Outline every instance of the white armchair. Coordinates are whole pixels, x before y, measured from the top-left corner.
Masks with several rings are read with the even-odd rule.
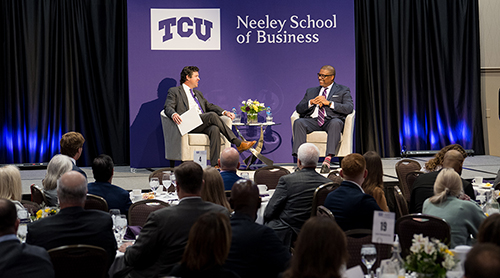
[[[346,117],[342,134],[341,139],[338,144],[335,156],[338,157],[344,157],[353,152],[353,137],[354,127],[355,109],[354,111]],[[306,141],[315,145],[319,148],[321,158],[325,156],[326,151],[327,133],[324,131],[315,131],[307,135]],[[291,116],[291,120],[292,130],[293,132],[293,125],[295,120],[299,118],[299,115],[295,110]]]
[[[172,161],[178,160],[183,161],[192,161],[193,159],[194,151],[200,151],[207,150],[207,159],[210,159],[210,143],[208,135],[201,133],[189,133],[182,136],[181,135],[176,124],[171,119],[165,115],[164,111],[163,109],[160,113],[163,131],[165,146],[165,158]],[[221,134],[221,151],[231,146],[231,143]],[[232,122],[230,118],[226,116],[221,116],[222,121],[230,128],[232,128]]]

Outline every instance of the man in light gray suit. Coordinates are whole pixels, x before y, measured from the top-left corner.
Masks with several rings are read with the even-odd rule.
[[[298,148],[298,158],[297,165],[300,170],[290,174],[281,177],[275,191],[268,204],[265,210],[264,217],[264,221],[266,225],[273,229],[286,246],[290,247],[293,233],[298,234],[304,222],[310,217],[314,192],[317,187],[331,181],[315,171],[319,157],[319,149],[311,143],[305,143]]]
[[[296,111],[301,117],[294,122],[293,129],[293,150],[292,154],[295,156],[299,147],[306,142],[306,135],[314,131],[325,131],[328,133],[327,142],[327,147],[324,161],[321,169],[321,173],[328,173],[330,169],[330,159],[335,155],[336,149],[341,137],[346,116],[352,112],[354,108],[352,99],[349,88],[334,82],[335,76],[335,68],[329,65],[323,66],[318,74],[319,86],[307,89],[305,96],[296,107]]]

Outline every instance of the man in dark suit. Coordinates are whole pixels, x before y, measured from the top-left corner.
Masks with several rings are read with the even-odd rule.
[[[218,165],[221,171],[220,172],[224,182],[224,186],[225,190],[231,190],[233,184],[242,178],[236,174],[237,170],[240,166],[239,155],[235,148],[227,148],[221,152],[221,157],[218,162]]]
[[[365,194],[361,186],[367,174],[365,158],[361,154],[354,153],[348,155],[342,160],[340,174],[344,179],[339,188],[328,194],[324,204],[333,214],[338,225],[345,231],[356,229],[372,229],[373,221],[373,215],[374,211],[382,211],[372,196]]]
[[[279,273],[286,269],[286,265],[290,258],[290,254],[271,228],[255,223],[256,215],[261,203],[257,186],[252,181],[246,180],[239,180],[234,185],[231,194],[230,203],[235,212],[231,218],[232,238],[230,251],[224,267],[235,272],[242,278],[259,277],[277,277]]]
[[[132,203],[128,192],[122,188],[115,185],[111,184],[114,172],[114,164],[112,158],[104,153],[94,158],[92,166],[93,175],[96,181],[88,184],[88,193],[102,197],[106,200],[109,209],[119,209],[121,214],[128,215],[128,210]]]
[[[108,258],[107,262],[109,266],[113,263],[116,254],[117,244],[112,229],[113,223],[110,215],[106,212],[95,210],[85,210],[84,207],[87,191],[87,179],[77,171],[71,171],[62,175],[58,182],[57,193],[61,210],[55,215],[44,218],[29,224],[28,226],[27,243],[42,247],[47,250],[66,245],[85,244],[97,246],[102,248],[107,251]]]
[[[292,242],[292,235],[298,234],[305,221],[310,217],[314,192],[318,186],[330,182],[330,180],[315,171],[319,157],[319,149],[311,143],[304,143],[298,150],[298,159],[297,163],[299,171],[283,176],[279,180],[277,187],[266,208],[264,214],[264,221],[266,225],[274,230],[285,246],[289,247]]]
[[[416,180],[415,180],[411,194],[409,213],[421,213],[422,211],[424,201],[428,198],[434,196],[434,184],[438,175],[441,170],[420,175]],[[464,160],[463,154],[456,150],[451,150],[446,152],[443,159],[443,168],[453,168],[460,176],[462,172],[462,167]],[[462,194],[459,198],[464,199],[469,199],[475,200],[475,195],[473,187],[471,183],[463,179],[462,180],[463,190],[466,195]]]
[[[228,111],[224,110],[218,106],[207,101],[201,92],[193,89],[198,88],[199,76],[199,69],[195,66],[185,66],[181,72],[180,82],[181,86],[175,87],[169,89],[166,101],[164,107],[165,114],[177,124],[182,122],[180,115],[191,109],[196,109],[203,123],[199,126],[191,131],[193,133],[203,133],[208,135],[210,140],[210,160],[211,166],[216,167],[219,158],[221,142],[220,139],[220,132],[230,142],[236,145],[239,152],[250,149],[257,141],[240,141],[228,126],[223,123],[219,116],[223,115],[227,116],[233,120],[235,115]]]
[[[12,277],[23,278],[38,277],[49,278],[54,277],[54,270],[50,258],[45,249],[37,246],[33,246],[20,242],[16,235],[20,222],[17,216],[16,206],[9,199],[0,198],[0,277]]]
[[[329,65],[323,66],[318,74],[319,86],[307,89],[305,96],[296,107],[296,111],[301,117],[293,123],[293,155],[296,156],[299,146],[306,142],[306,135],[314,131],[325,131],[328,133],[325,159],[322,165],[321,173],[328,173],[330,169],[330,159],[335,155],[336,149],[341,137],[346,116],[352,112],[354,108],[352,99],[349,88],[340,84],[334,83],[335,75],[335,68]]]
[[[178,205],[169,207],[152,212],[149,216],[147,222],[141,231],[134,245],[125,244],[120,247],[120,251],[124,251],[125,264],[133,268],[128,277],[160,277],[168,275],[174,265],[181,260],[191,227],[198,218],[198,217],[207,212],[221,212],[229,215],[228,210],[222,206],[203,201],[200,196],[203,183],[203,170],[199,164],[192,162],[185,162],[175,168],[175,174],[177,182],[177,191],[180,201]]]
[[[86,173],[76,165],[76,161],[80,158],[83,149],[83,145],[85,141],[83,135],[77,132],[68,132],[63,135],[60,141],[60,150],[61,154],[68,156],[72,160],[73,166],[72,170],[79,172],[87,178]]]

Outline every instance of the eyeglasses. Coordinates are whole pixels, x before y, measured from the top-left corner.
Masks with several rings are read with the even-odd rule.
[[[318,73],[317,72],[317,76],[322,79],[323,79],[329,76],[333,76],[333,74],[327,75],[322,74]]]

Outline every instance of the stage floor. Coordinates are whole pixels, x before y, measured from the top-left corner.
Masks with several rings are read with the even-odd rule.
[[[486,180],[493,181],[500,167],[500,157],[485,155],[479,155],[466,158],[463,168],[462,177],[467,180],[471,180],[475,177],[482,177]],[[151,171],[147,169],[133,169],[134,173],[129,166],[116,166],[112,183],[121,187],[127,190],[138,189],[149,190],[148,178]],[[46,170],[39,170],[22,170],[21,175],[23,187],[23,194],[30,194],[29,186],[34,183],[42,187],[42,180],[45,176]],[[399,182],[395,171],[395,165],[402,158],[382,158],[384,177],[384,182],[389,183]],[[89,182],[94,182],[91,167],[83,167],[82,169],[86,172]],[[276,165],[284,167],[292,172],[296,166],[291,163],[281,163]],[[413,157],[409,159],[417,160],[421,165],[433,157]],[[248,172],[250,177],[253,178],[254,171],[246,171],[242,170],[237,173]],[[321,164],[319,164],[317,170],[319,172]]]

